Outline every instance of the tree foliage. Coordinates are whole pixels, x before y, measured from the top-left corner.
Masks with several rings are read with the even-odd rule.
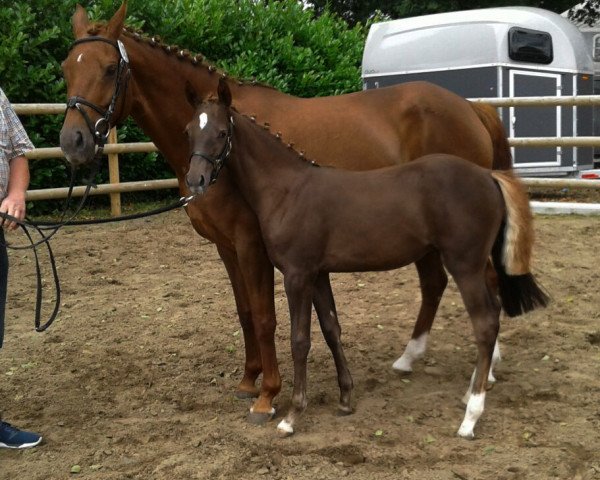
[[[600,23],[600,0],[587,0],[573,7],[569,11],[569,17],[574,23],[591,26]]]
[[[366,22],[374,18],[402,18],[429,14],[472,9],[505,6],[529,6],[543,8],[559,13],[568,10],[573,4],[573,0],[543,0],[539,1],[529,0],[522,1],[508,0],[478,0],[474,1],[460,0],[428,0],[424,1],[412,0],[310,0],[317,13],[329,11],[335,12],[351,24]],[[596,2],[600,0],[587,0]]]

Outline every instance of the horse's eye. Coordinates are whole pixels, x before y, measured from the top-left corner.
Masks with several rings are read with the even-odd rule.
[[[106,69],[105,75],[108,77],[113,77],[116,73],[118,68],[116,64],[110,64]]]
[[[228,135],[227,134],[226,130],[221,130],[219,133],[219,138],[224,138]]]

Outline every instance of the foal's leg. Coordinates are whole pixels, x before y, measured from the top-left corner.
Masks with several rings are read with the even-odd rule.
[[[435,251],[428,254],[415,263],[419,277],[422,297],[422,302],[412,336],[406,347],[404,353],[393,364],[393,369],[400,372],[407,373],[412,372],[412,365],[414,361],[424,357],[427,341],[438,307],[447,284],[448,278],[442,263],[439,252]]]
[[[294,433],[294,424],[305,409],[307,404],[306,393],[307,365],[307,357],[311,346],[310,331],[314,278],[306,273],[300,272],[286,273],[283,278],[290,312],[291,324],[291,336],[292,356],[294,364],[294,382],[291,407],[286,417],[277,425],[278,432],[284,436],[288,436]]]
[[[328,273],[320,273],[317,278],[313,295],[313,301],[324,337],[332,353],[336,367],[340,391],[339,414],[349,414],[353,412],[350,404],[353,385],[352,379],[344,353],[341,341],[341,329],[338,319],[329,277]]]
[[[485,400],[487,380],[492,361],[494,348],[499,330],[499,323],[500,305],[495,296],[486,285],[484,272],[480,274],[458,273],[453,275],[461,293],[464,302],[471,319],[475,336],[478,352],[477,365],[471,381],[470,393],[464,419],[458,431],[458,435],[467,438],[473,438],[475,424],[483,412]]]

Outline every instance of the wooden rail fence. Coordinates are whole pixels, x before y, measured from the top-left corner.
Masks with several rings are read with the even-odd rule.
[[[173,188],[178,186],[177,178],[120,183],[118,154],[153,152],[158,150],[152,142],[124,143],[118,144],[116,130],[113,128],[104,151],[108,156],[109,184],[103,184],[92,190],[91,195],[109,194],[111,198],[111,215],[121,215],[121,193]],[[600,106],[600,96],[588,95],[586,96],[496,98],[479,98],[470,100],[476,102],[487,103],[497,107],[524,106]],[[520,146],[541,147],[545,146],[582,147],[593,147],[600,146],[600,137],[530,137],[526,138],[509,138],[510,146]],[[524,178],[526,184],[533,187],[582,188],[600,189],[600,181],[576,179]],[[64,114],[66,104],[13,104],[18,115],[53,115]],[[66,198],[68,188],[33,189],[27,192],[27,200],[33,201]],[[37,148],[27,155],[28,159],[37,160],[65,157],[58,146],[48,148]],[[73,195],[78,196],[83,195],[84,187],[75,187]]]

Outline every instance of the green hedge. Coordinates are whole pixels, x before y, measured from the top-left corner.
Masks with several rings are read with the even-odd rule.
[[[344,93],[360,89],[360,63],[367,29],[362,26],[350,27],[340,18],[326,13],[316,18],[312,10],[306,9],[296,0],[129,0],[127,24],[140,28],[149,35],[160,35],[164,41],[204,55],[222,69],[239,78],[253,78],[295,95],[309,97]],[[3,89],[13,103],[64,102],[66,92],[60,68],[72,41],[70,20],[77,2],[72,0],[30,0],[26,2],[14,2],[11,8],[0,8],[0,77]],[[130,154],[121,166],[121,177],[124,182],[173,176],[159,154]],[[22,119],[35,145],[40,147],[57,145],[63,117],[29,116]],[[31,188],[47,188],[67,185],[69,172],[65,161],[33,161]],[[99,0],[94,2],[78,2],[85,6],[93,19],[108,20],[120,5],[120,1]],[[120,131],[120,138],[131,142],[147,140],[136,126],[129,122]],[[107,181],[105,172],[99,181]]]

